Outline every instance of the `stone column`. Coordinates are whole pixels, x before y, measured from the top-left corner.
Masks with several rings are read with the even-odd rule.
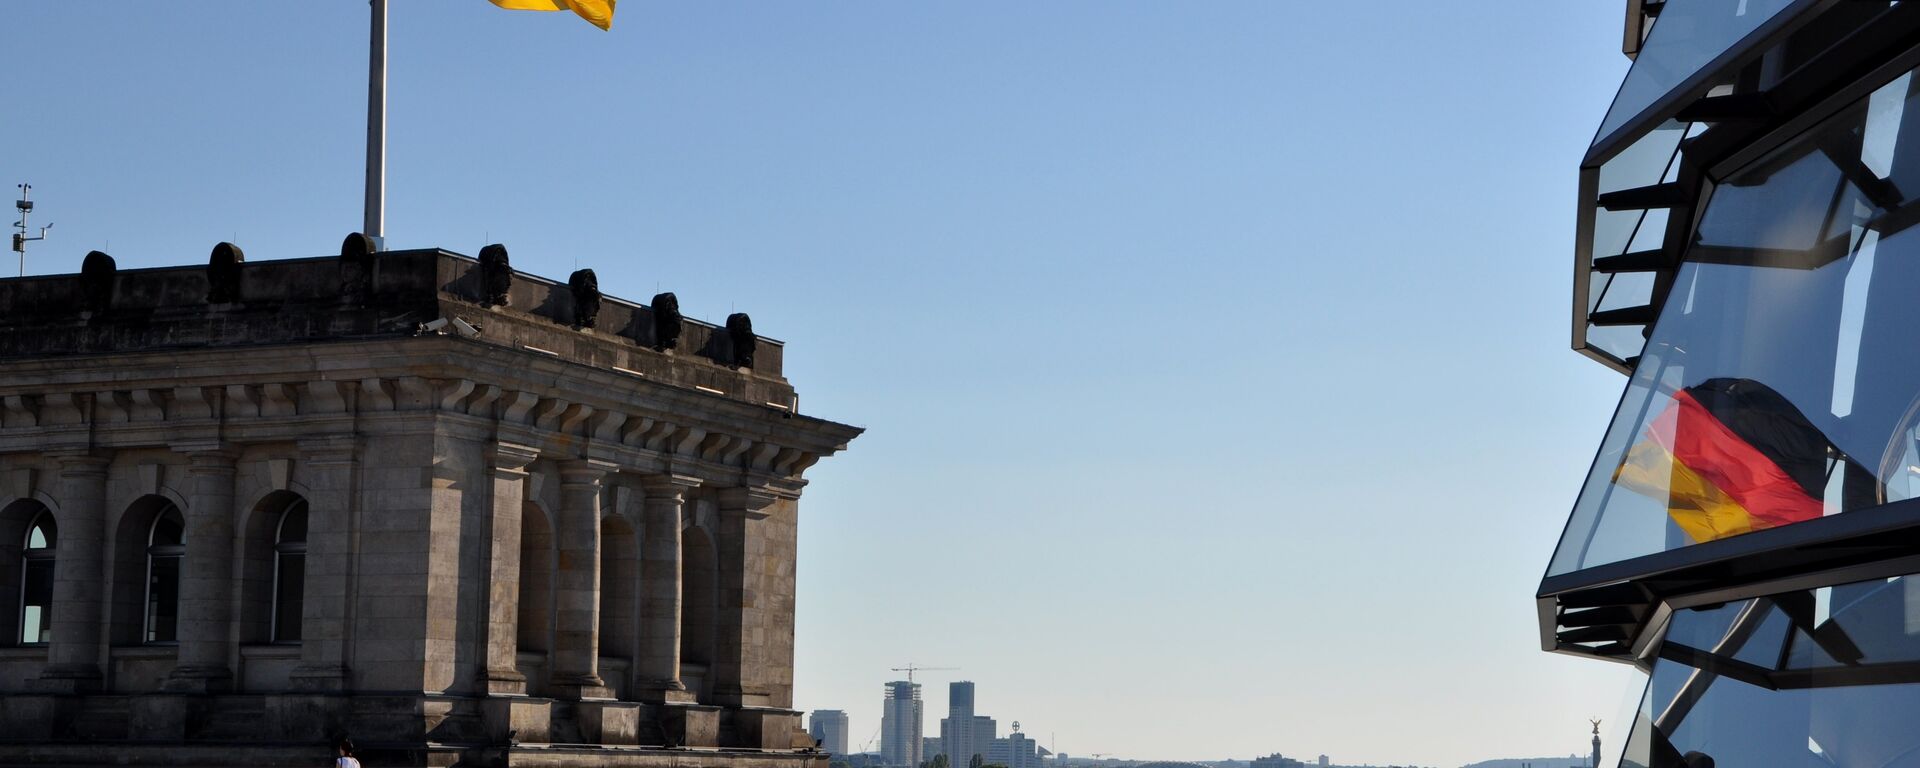
[[[106,606],[104,562],[106,539],[105,489],[108,459],[86,455],[58,456],[56,562],[48,664],[35,688],[57,692],[85,692],[99,689],[103,678],[101,663],[105,646],[102,621]]]
[[[179,692],[219,691],[231,687],[233,674],[229,666],[233,569],[235,451],[199,450],[190,454],[188,507],[185,511],[185,552],[180,582],[179,660],[162,689]]]
[[[517,695],[526,693],[526,680],[517,667],[518,604],[523,506],[525,502],[526,467],[538,457],[538,449],[509,443],[498,443],[489,453],[488,459],[491,478],[491,509],[489,537],[489,586],[485,665],[482,678],[489,694]]]
[[[761,527],[776,496],[764,488],[740,487],[723,489],[719,495],[718,563],[720,587],[720,598],[715,645],[715,658],[710,673],[715,703],[727,706],[769,706],[771,692],[752,676],[758,671],[756,634],[764,625],[765,606],[759,591],[766,564],[766,544]]]
[[[613,466],[600,462],[579,459],[561,464],[561,504],[555,527],[558,560],[555,575],[555,629],[551,686],[558,696],[570,698],[595,699],[611,698],[611,693],[597,672],[600,551],[600,502],[601,480]]]
[[[349,434],[302,441],[301,475],[308,491],[308,543],[306,559],[306,590],[302,621],[302,663],[290,674],[296,690],[335,691],[347,688],[349,641],[351,637],[351,603],[355,539],[353,527],[358,507],[356,488],[357,462],[356,439]]]
[[[689,702],[695,700],[680,679],[683,584],[682,559],[682,531],[687,493],[700,485],[699,479],[674,475],[646,477],[644,484],[641,579],[641,630],[634,655],[639,699],[660,702]]]

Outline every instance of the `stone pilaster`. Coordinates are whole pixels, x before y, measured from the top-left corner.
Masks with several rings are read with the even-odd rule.
[[[760,592],[767,565],[765,521],[776,497],[769,489],[754,487],[724,488],[719,495],[718,567],[720,583],[720,602],[715,643],[715,658],[710,672],[715,703],[726,706],[769,706],[770,690],[752,675],[760,668],[757,659],[761,649],[755,634],[764,627],[766,605]]]
[[[105,490],[108,460],[88,455],[58,456],[56,557],[49,662],[35,688],[59,692],[85,692],[99,689],[103,678],[101,666],[105,650],[102,620],[106,597],[103,565],[106,539]]]
[[[642,700],[662,702],[687,702],[695,699],[679,678],[683,603],[682,538],[687,493],[700,484],[699,479],[674,475],[649,476],[644,482],[641,581],[641,629],[634,654],[638,695]]]
[[[581,460],[562,463],[561,505],[555,528],[558,558],[555,576],[555,628],[551,686],[563,698],[609,698],[611,693],[598,673],[598,639],[600,552],[600,482],[613,466],[607,463]]]
[[[526,693],[526,679],[517,667],[518,611],[522,520],[528,465],[538,457],[538,449],[509,443],[498,443],[488,453],[491,488],[491,510],[488,540],[489,586],[485,665],[482,678],[489,694],[518,695]]]
[[[357,462],[356,439],[348,434],[302,441],[301,475],[308,490],[308,543],[306,559],[306,587],[302,623],[302,664],[291,673],[293,686],[302,690],[343,690],[347,685],[349,647],[355,539],[353,528],[357,509]]]
[[[182,692],[223,690],[231,687],[233,674],[227,663],[231,651],[233,568],[235,451],[215,449],[194,451],[190,454],[188,507],[185,511],[185,551],[180,586],[179,658],[163,689]]]

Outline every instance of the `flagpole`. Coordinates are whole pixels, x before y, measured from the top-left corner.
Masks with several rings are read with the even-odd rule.
[[[370,53],[368,95],[367,153],[364,222],[364,234],[372,240],[376,249],[384,250],[384,193],[385,179],[387,39],[388,0],[370,0],[371,10]]]

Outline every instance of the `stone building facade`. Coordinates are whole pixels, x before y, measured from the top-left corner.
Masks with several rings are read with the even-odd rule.
[[[0,693],[0,763],[121,761],[192,764],[319,764],[330,740],[349,735],[376,763],[532,765],[825,765],[792,709],[796,534],[804,470],[854,439],[860,429],[796,414],[779,341],[754,336],[744,314],[721,328],[683,319],[670,293],[645,306],[601,296],[589,270],[562,284],[512,272],[503,250],[490,247],[479,261],[435,249],[376,253],[351,235],[341,257],[252,263],[223,243],[208,266],[118,271],[104,254],[90,255],[81,275],[0,280]]]

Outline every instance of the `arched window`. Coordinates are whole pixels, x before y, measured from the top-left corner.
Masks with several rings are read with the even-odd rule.
[[[18,639],[21,644],[36,644],[49,642],[50,637],[56,539],[57,535],[52,514],[43,508],[29,524],[23,546],[20,612],[20,634]]]
[[[180,573],[185,549],[183,544],[184,522],[178,509],[169,503],[156,518],[149,533],[147,551],[147,594],[145,603],[144,642],[151,643],[177,642]]]
[[[276,532],[275,540],[272,633],[272,641],[278,643],[298,643],[301,639],[304,598],[304,565],[307,543],[308,504],[303,498],[290,504],[283,513]]]

